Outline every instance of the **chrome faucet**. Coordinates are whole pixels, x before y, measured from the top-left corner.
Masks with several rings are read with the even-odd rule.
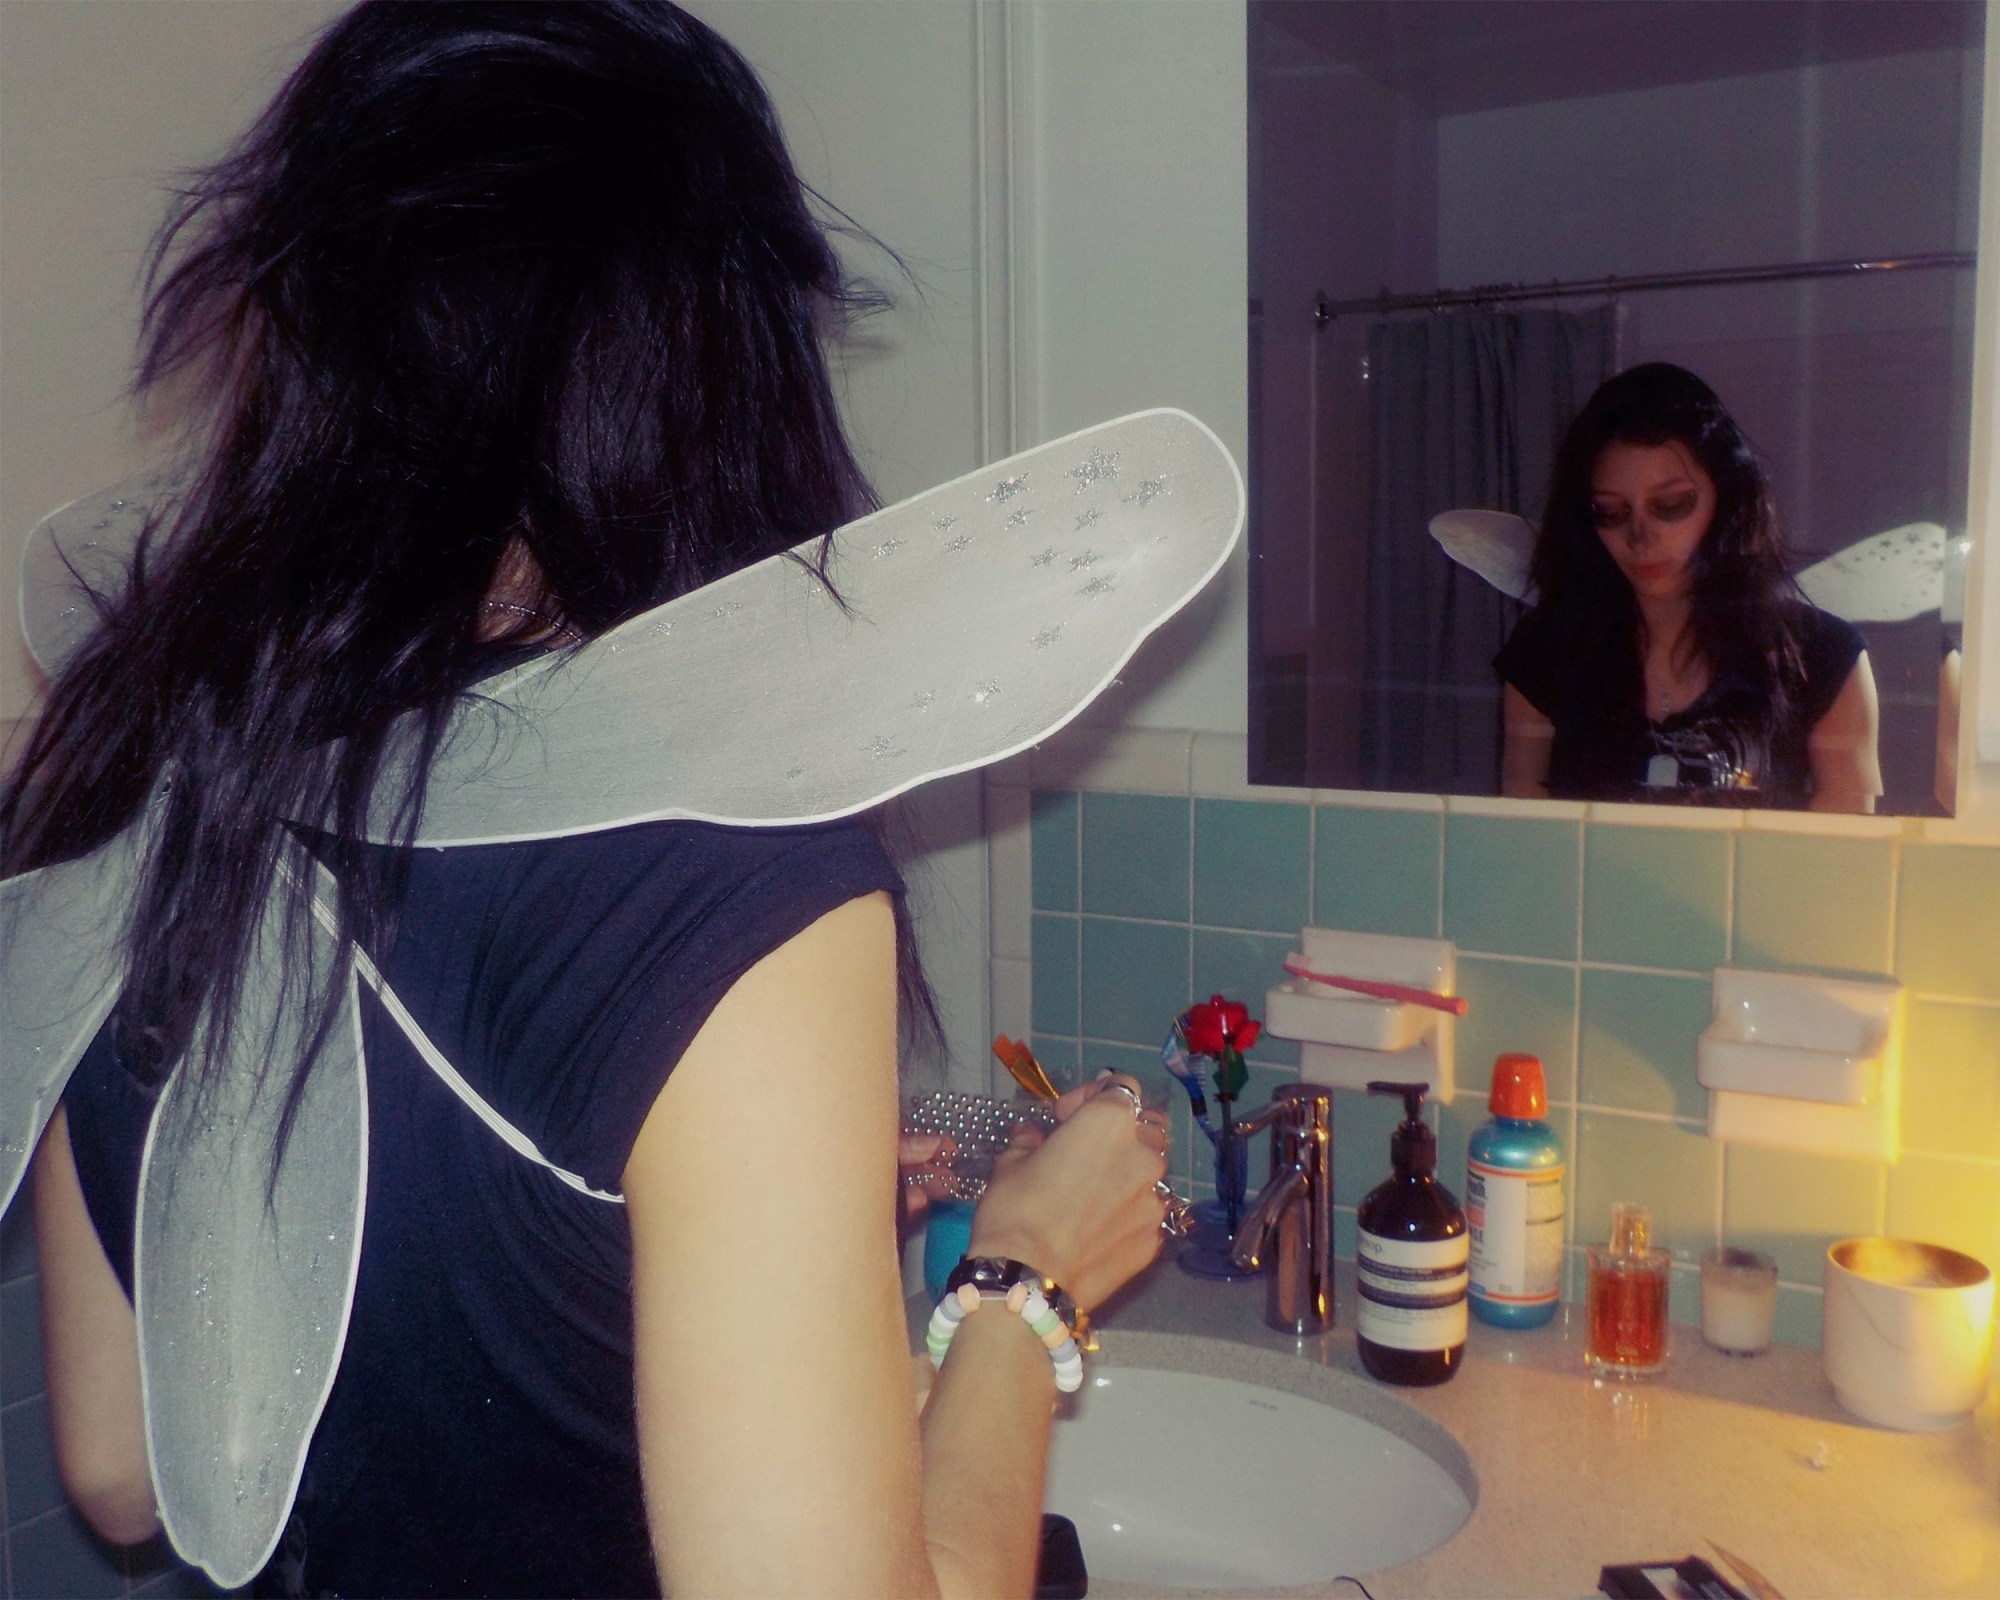
[[[1234,1132],[1245,1138],[1268,1127],[1272,1134],[1271,1177],[1240,1223],[1231,1248],[1231,1262],[1248,1271],[1268,1265],[1266,1323],[1275,1329],[1300,1336],[1322,1332],[1334,1323],[1331,1093],[1322,1086],[1301,1083],[1281,1085],[1268,1105],[1234,1125]]]

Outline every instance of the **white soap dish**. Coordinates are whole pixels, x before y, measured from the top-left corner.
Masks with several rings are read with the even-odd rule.
[[[1405,1050],[1431,1031],[1441,1013],[1420,1006],[1347,993],[1296,974],[1266,993],[1266,1028],[1280,1038],[1390,1052]]]
[[[1895,1159],[1899,1146],[1904,990],[1895,982],[1720,968],[1714,972],[1712,1020],[1697,1042],[1697,1079],[1710,1093],[1710,1133],[1718,1138],[1834,1154]]]
[[[1265,993],[1265,1027],[1273,1036],[1301,1041],[1301,1079],[1343,1087],[1363,1088],[1370,1079],[1425,1082],[1437,1102],[1448,1103],[1452,1093],[1453,1016],[1434,1007],[1361,995],[1293,973]],[[1300,953],[1292,963],[1316,972],[1449,996],[1455,990],[1455,947],[1448,941],[1310,928],[1302,930]]]

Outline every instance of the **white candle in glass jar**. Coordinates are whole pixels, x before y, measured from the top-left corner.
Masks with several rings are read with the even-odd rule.
[[[1705,1252],[1701,1259],[1701,1301],[1703,1338],[1711,1346],[1728,1354],[1749,1355],[1767,1351],[1773,1339],[1777,1286],[1777,1265],[1769,1255],[1721,1245]]]

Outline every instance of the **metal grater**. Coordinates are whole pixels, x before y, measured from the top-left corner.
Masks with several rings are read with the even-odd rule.
[[[954,1141],[956,1153],[938,1158],[946,1173],[908,1173],[904,1182],[925,1188],[926,1193],[937,1199],[976,1201],[982,1196],[996,1156],[1006,1147],[1016,1127],[1026,1122],[1049,1132],[1058,1124],[1051,1103],[1042,1101],[1003,1101],[993,1097],[953,1091],[939,1091],[912,1102],[901,1126],[905,1134],[946,1134]],[[1182,1238],[1192,1230],[1194,1219],[1188,1203],[1163,1180],[1156,1186],[1167,1208],[1162,1228],[1167,1237]]]
[[[949,1136],[957,1150],[938,1159],[949,1171],[943,1174],[913,1173],[905,1181],[921,1186],[935,1198],[974,1201],[982,1195],[995,1157],[1007,1146],[1015,1128],[1027,1122],[1048,1132],[1057,1122],[1047,1102],[1003,1101],[993,1097],[954,1091],[938,1091],[912,1102],[902,1123],[902,1132],[914,1135],[939,1134]]]

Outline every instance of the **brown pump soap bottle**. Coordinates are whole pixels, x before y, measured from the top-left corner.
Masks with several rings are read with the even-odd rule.
[[[1390,1139],[1393,1175],[1363,1198],[1357,1214],[1358,1352],[1364,1368],[1380,1380],[1406,1386],[1428,1386],[1446,1382],[1461,1365],[1468,1331],[1469,1233],[1465,1216],[1453,1194],[1434,1178],[1437,1139],[1421,1118],[1425,1084],[1375,1081],[1368,1084],[1369,1093],[1401,1095],[1407,1114]]]

